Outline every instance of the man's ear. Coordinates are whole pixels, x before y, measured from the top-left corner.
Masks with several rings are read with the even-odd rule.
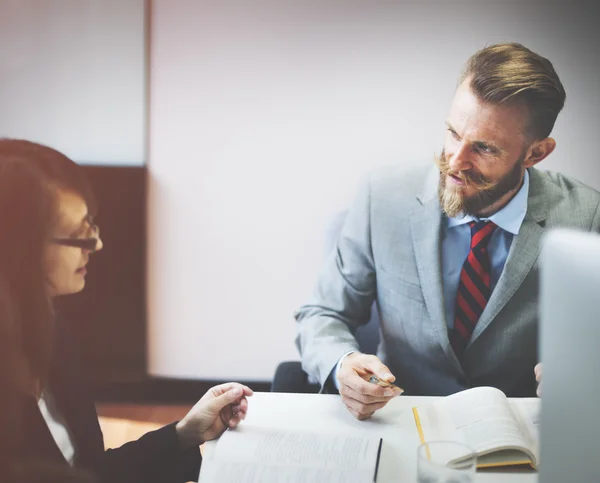
[[[529,168],[537,164],[544,159],[553,152],[556,146],[556,142],[553,138],[547,137],[547,138],[534,142],[530,147],[526,158],[524,162],[525,168]]]

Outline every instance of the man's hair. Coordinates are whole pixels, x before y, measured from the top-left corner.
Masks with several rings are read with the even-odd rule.
[[[529,122],[525,134],[533,140],[543,139],[549,136],[559,113],[563,108],[566,96],[564,88],[557,74],[549,60],[535,53],[518,43],[507,43],[489,46],[477,52],[470,57],[460,78],[459,84],[468,79],[470,88],[482,101],[497,104],[516,105],[525,107],[529,114]]]

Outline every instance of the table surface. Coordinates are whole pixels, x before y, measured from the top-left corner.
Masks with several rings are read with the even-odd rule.
[[[407,483],[416,482],[416,450],[420,443],[411,407],[430,403],[439,398],[431,397],[399,396],[391,401],[370,419],[365,421],[356,420],[347,410],[338,395],[270,393],[255,393],[249,400],[249,408],[247,418],[242,424],[257,427],[346,434],[359,432],[381,437],[383,441],[377,483]],[[478,471],[475,482],[480,483],[534,483],[538,481],[537,473],[529,469],[509,468]],[[205,444],[205,456],[209,456],[217,442],[212,441]]]

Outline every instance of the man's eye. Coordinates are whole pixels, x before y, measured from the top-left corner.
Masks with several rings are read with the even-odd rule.
[[[476,145],[476,148],[480,151],[486,153],[492,153],[493,151],[491,147],[487,145]]]

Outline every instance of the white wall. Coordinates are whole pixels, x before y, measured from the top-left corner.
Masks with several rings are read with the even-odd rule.
[[[567,104],[555,128],[558,149],[544,166],[572,174],[600,189],[600,175],[596,165],[596,137],[600,130],[599,57],[592,12],[570,5],[487,2],[405,2],[321,0],[306,1],[198,2],[191,0],[154,0],[151,27],[150,205],[149,260],[150,371],[157,375],[187,378],[269,380],[279,360],[298,357],[293,342],[295,328],[292,313],[306,298],[322,260],[322,235],[328,217],[347,205],[361,176],[369,169],[392,162],[429,162],[442,143],[445,118],[463,62],[476,50],[492,42],[519,41],[552,60],[568,92]]]
[[[145,162],[146,117],[145,0],[0,0],[0,137],[15,137],[29,139],[55,147],[79,162],[94,164],[123,165],[141,165]]]

